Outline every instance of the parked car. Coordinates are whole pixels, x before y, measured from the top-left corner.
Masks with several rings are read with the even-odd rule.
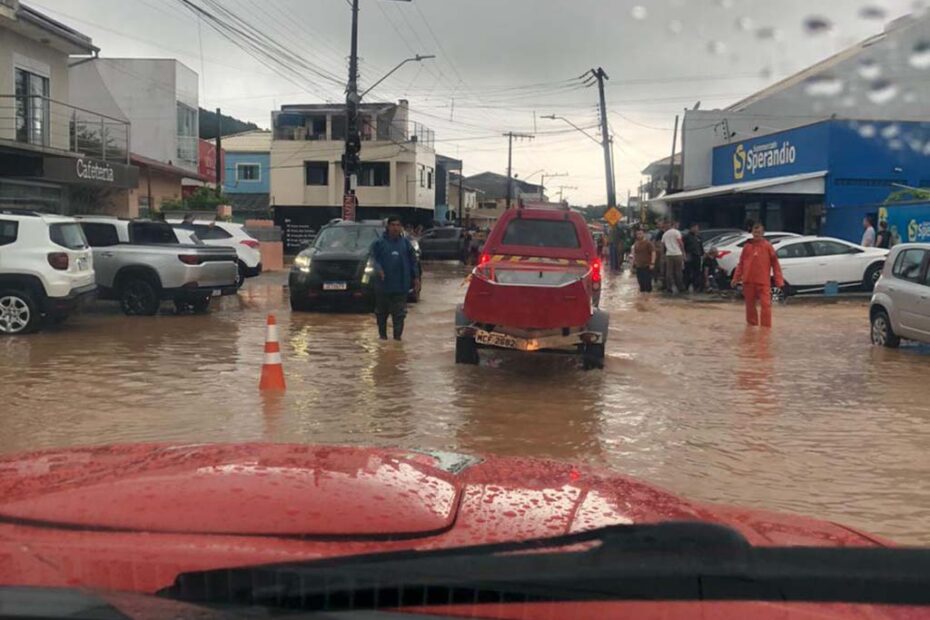
[[[322,228],[312,245],[297,255],[289,275],[290,303],[293,311],[310,311],[320,308],[343,309],[361,309],[368,312],[374,309],[374,267],[371,257],[371,247],[383,232],[384,227],[381,221],[350,221],[336,220]],[[421,289],[409,291],[408,299],[412,302],[419,301]],[[419,253],[419,247],[415,240],[410,240],[415,252]]]
[[[167,222],[177,229],[193,232],[200,241],[209,246],[235,248],[238,259],[238,274],[236,283],[237,287],[241,287],[246,279],[260,275],[262,271],[260,242],[249,235],[241,224],[227,222],[204,220],[196,220],[192,223],[184,223],[180,220],[169,220]]]
[[[784,239],[775,243],[776,252],[783,272],[786,285],[781,294],[786,295],[801,292],[810,292],[824,289],[828,282],[836,282],[840,289],[856,289],[872,291],[882,272],[888,250],[877,248],[868,248],[842,240],[828,237],[804,236]]]
[[[238,270],[236,253],[229,248],[180,243],[174,230],[168,223],[143,220],[129,220],[100,216],[79,217],[80,225],[93,251],[96,278],[101,299],[118,299],[126,315],[155,315],[162,300],[172,300],[179,311],[207,312],[213,297],[235,294]]]
[[[549,351],[580,354],[585,369],[603,368],[610,315],[597,309],[601,287],[602,267],[593,238],[582,216],[563,207],[540,207],[512,209],[503,214],[490,234],[479,262],[471,276],[464,304],[457,307],[455,327],[455,362],[463,364],[478,364],[478,348],[500,348],[526,352]]]
[[[464,256],[467,242],[465,229],[457,227],[439,227],[425,231],[419,239],[423,259],[450,260],[459,260]]]
[[[708,244],[725,236],[731,236],[745,233],[745,231],[741,229],[729,228],[708,228],[699,231],[699,235],[703,244]]]
[[[78,223],[72,218],[24,210],[2,209],[0,213],[0,334],[7,335],[25,334],[39,330],[45,321],[62,322],[75,310],[93,299],[97,290],[92,252]]]
[[[718,264],[718,268],[723,271],[727,278],[731,278],[738,265],[742,250],[745,245],[753,236],[748,233],[738,233],[740,234],[723,238],[712,247],[717,251],[716,258]],[[763,237],[770,242],[774,243],[780,240],[788,238],[797,238],[802,236],[794,233],[784,232],[766,232]]]
[[[902,338],[930,344],[930,244],[915,244],[896,245],[890,252],[880,279],[876,284],[870,307],[871,337],[873,344],[893,348],[899,346]]]

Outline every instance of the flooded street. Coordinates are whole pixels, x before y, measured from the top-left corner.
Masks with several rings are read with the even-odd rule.
[[[906,345],[896,352],[870,346],[866,303],[799,304],[776,308],[773,331],[746,330],[740,304],[641,299],[628,275],[607,282],[602,305],[613,312],[606,370],[582,373],[578,360],[564,357],[529,357],[483,352],[480,368],[453,364],[453,307],[464,295],[464,267],[443,263],[427,265],[422,303],[411,307],[405,343],[379,342],[372,317],[343,314],[290,314],[282,274],[268,274],[249,282],[237,298],[224,298],[208,316],[173,316],[167,303],[159,317],[124,318],[115,305],[103,304],[65,324],[33,336],[0,339],[0,395],[3,405],[0,453],[58,446],[139,441],[179,442],[240,441],[376,444],[556,458],[609,467],[697,499],[796,512],[846,523],[905,543],[930,544],[930,371],[930,348]],[[278,315],[288,391],[282,397],[262,397],[257,390],[267,312]]]

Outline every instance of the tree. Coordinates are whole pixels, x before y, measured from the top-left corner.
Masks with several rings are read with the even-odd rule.
[[[213,112],[200,108],[199,111],[199,118],[200,138],[208,140],[216,139],[217,133],[217,115]],[[223,136],[241,133],[246,131],[259,129],[257,124],[249,122],[245,122],[230,116],[221,115]]]
[[[206,187],[199,187],[193,194],[186,198],[178,199],[167,199],[163,201],[160,207],[160,211],[215,211],[218,206],[230,203],[224,195],[217,195],[214,190]]]

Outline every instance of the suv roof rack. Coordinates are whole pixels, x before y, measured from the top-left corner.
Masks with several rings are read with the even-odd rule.
[[[40,217],[44,215],[51,215],[53,214],[48,214],[29,209],[23,209],[12,207],[4,207],[0,209],[0,213],[11,215],[31,216],[36,217]]]

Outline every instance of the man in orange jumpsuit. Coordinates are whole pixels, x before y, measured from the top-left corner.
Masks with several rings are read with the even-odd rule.
[[[755,224],[752,229],[752,238],[743,247],[739,263],[733,277],[732,284],[734,288],[741,282],[743,286],[747,324],[755,326],[759,325],[760,319],[757,309],[757,300],[761,306],[761,325],[768,328],[772,327],[771,296],[771,284],[773,276],[777,287],[784,288],[784,279],[774,247],[764,238],[764,227],[760,224]]]

